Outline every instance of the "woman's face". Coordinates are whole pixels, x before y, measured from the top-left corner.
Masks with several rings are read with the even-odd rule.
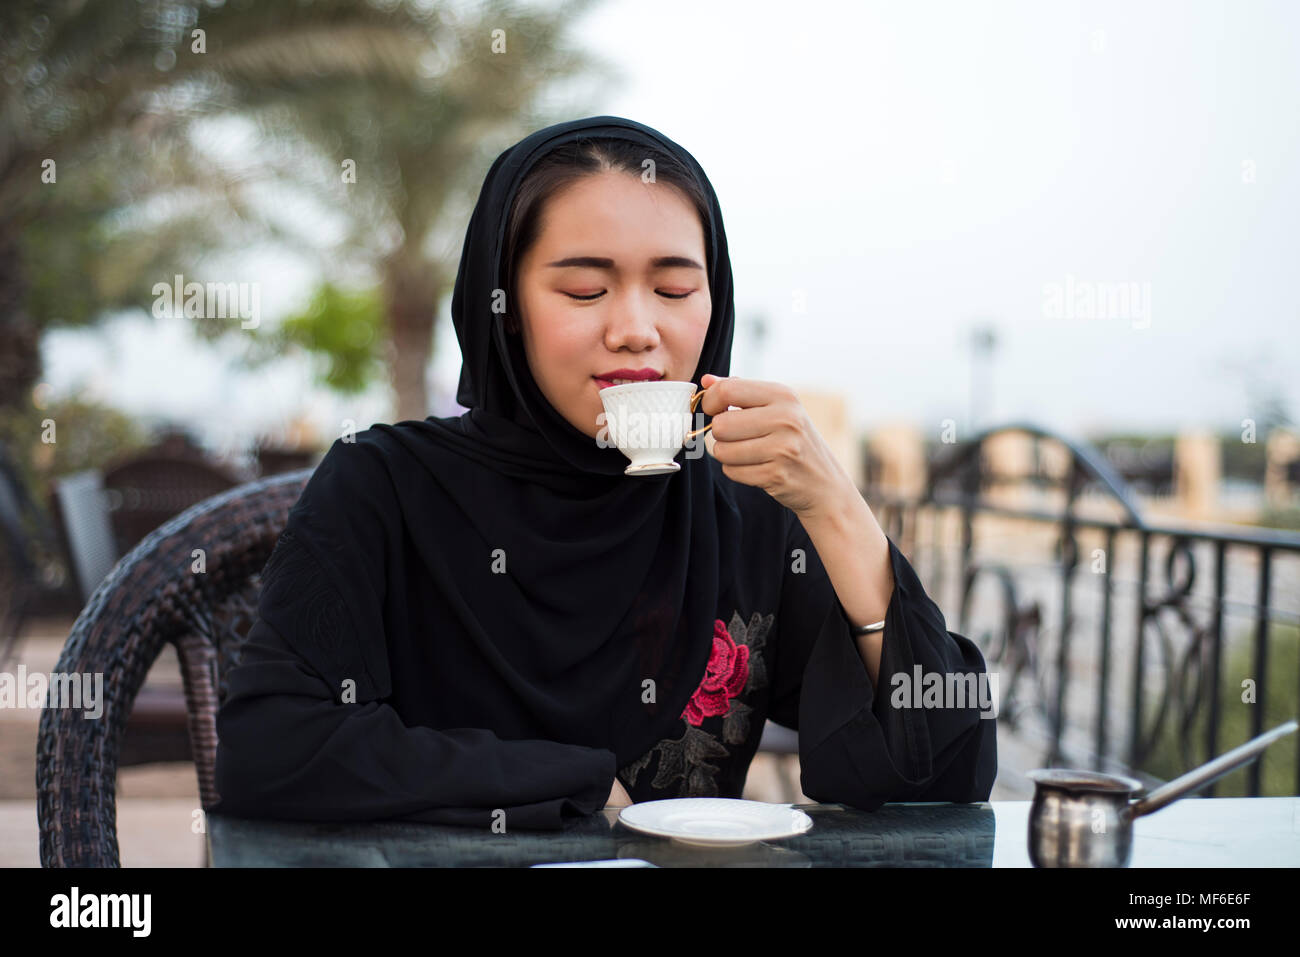
[[[586,176],[550,198],[544,206],[539,236],[520,261],[516,280],[522,340],[533,377],[550,404],[578,430],[595,439],[601,427],[598,418],[603,412],[597,376],[620,369],[652,369],[663,379],[686,381],[695,373],[713,309],[705,268],[704,229],[692,203],[668,183],[644,183],[637,173],[606,171]]]

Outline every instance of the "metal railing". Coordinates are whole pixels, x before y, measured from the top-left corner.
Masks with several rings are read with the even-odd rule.
[[[907,500],[870,487],[863,491],[887,534],[910,556],[928,591],[952,622],[944,598],[952,540],[957,539],[957,631],[978,641],[989,669],[1003,678],[1001,715],[1014,724],[1038,720],[1047,742],[1044,763],[1134,772],[1153,758],[1170,721],[1184,770],[1220,753],[1224,717],[1222,706],[1227,615],[1243,613],[1252,621],[1250,736],[1263,733],[1270,680],[1270,627],[1300,623],[1300,533],[1238,526],[1181,526],[1147,521],[1135,495],[1105,458],[1091,448],[1032,424],[1016,423],[988,430],[935,461],[921,498]],[[995,475],[985,453],[991,440],[1006,433],[1020,433],[1030,440],[1035,468],[1027,475]],[[1017,529],[1022,561],[976,549],[976,525],[988,519]],[[1030,529],[1055,537],[1050,562],[1023,562]],[[1002,613],[971,618],[977,584],[991,579]],[[1014,485],[1034,487],[1036,496],[1057,496],[1047,508],[993,492]],[[1117,572],[1117,548],[1128,541],[1137,555],[1128,579]],[[1056,443],[1065,474],[1043,467],[1042,444]],[[1212,553],[1211,587],[1198,586],[1198,551]],[[1262,760],[1247,768],[1249,793],[1260,795]],[[1100,610],[1090,631],[1083,628],[1089,587]],[[1080,537],[1097,542],[1086,565],[1080,564]],[[1131,608],[1119,610],[1118,593],[1126,586],[1132,590]],[[1152,558],[1163,555],[1163,582],[1151,573]],[[977,637],[967,629],[997,621],[989,635]],[[1300,794],[1300,742],[1297,738],[1295,793]],[[1044,653],[1045,637],[1055,631],[1054,655]],[[1052,587],[1035,589],[1028,578],[1052,580]],[[1300,700],[1300,668],[1289,679]],[[1198,720],[1204,756],[1195,757]],[[957,534],[941,530],[956,519]],[[1127,710],[1113,707],[1127,695]],[[929,525],[928,546],[921,526]]]

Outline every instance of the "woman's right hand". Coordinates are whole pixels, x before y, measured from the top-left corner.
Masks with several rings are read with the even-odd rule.
[[[613,786],[605,807],[620,808],[630,805],[634,803],[616,775],[613,781]]]

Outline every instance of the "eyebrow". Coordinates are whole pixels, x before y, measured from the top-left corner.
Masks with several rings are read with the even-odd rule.
[[[574,256],[547,263],[547,267],[563,268],[568,267],[586,267],[610,270],[614,269],[614,261],[608,258],[589,256]],[[656,269],[677,267],[692,268],[703,271],[704,267],[689,257],[672,255],[657,257],[651,261],[651,267]]]

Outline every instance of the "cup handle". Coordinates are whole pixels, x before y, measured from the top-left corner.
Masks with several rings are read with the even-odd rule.
[[[712,423],[709,424],[699,429],[688,432],[686,434],[686,439],[694,439],[696,436],[701,435],[708,431],[712,427]]]
[[[701,389],[693,395],[690,401],[690,410],[693,414],[696,410],[696,406],[707,390]],[[687,432],[686,437],[687,440],[694,439],[696,436],[701,435],[711,429],[712,423],[709,424],[699,429]]]

